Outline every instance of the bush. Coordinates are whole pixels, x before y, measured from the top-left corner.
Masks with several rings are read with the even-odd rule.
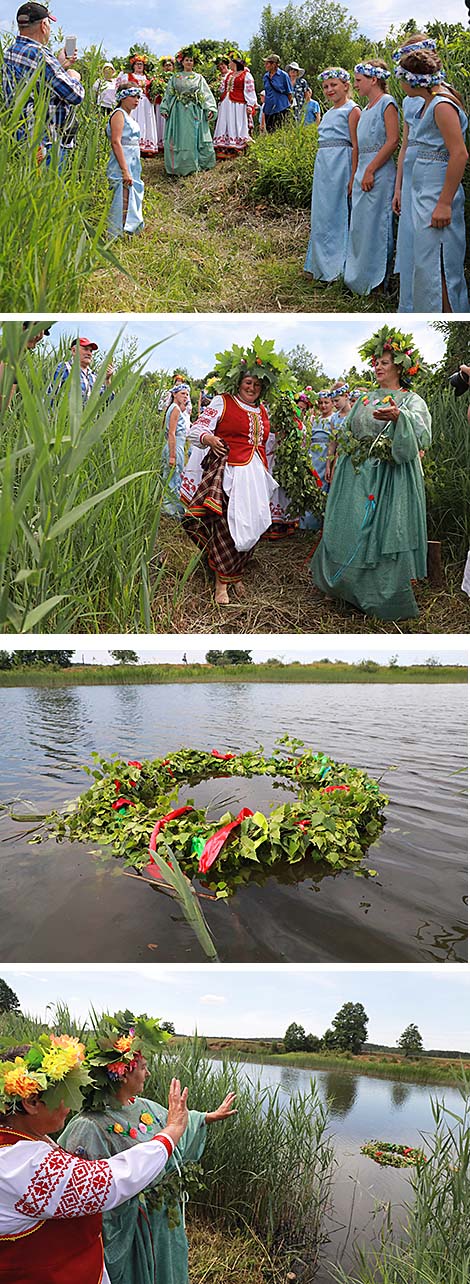
[[[310,208],[314,163],[317,147],[317,131],[315,126],[297,126],[291,122],[272,133],[258,135],[250,145],[241,169],[241,178],[246,190],[247,199],[254,202],[265,200],[278,207]]]

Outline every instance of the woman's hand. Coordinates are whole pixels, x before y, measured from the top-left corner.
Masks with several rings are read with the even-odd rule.
[[[237,1109],[232,1109],[233,1103],[236,1099],[236,1094],[232,1092],[229,1092],[221,1104],[215,1111],[206,1113],[205,1118],[206,1124],[221,1121],[237,1113]]]
[[[350,199],[352,196],[353,187],[354,181],[354,177],[352,176],[349,181],[348,185],[347,194]]]
[[[438,229],[445,228],[451,224],[452,210],[451,204],[439,200],[434,209],[431,219],[431,227]]]
[[[396,423],[400,413],[400,407],[396,404],[392,398],[391,398],[387,405],[376,409],[372,413],[375,420],[387,422],[391,420]]]
[[[167,1122],[164,1131],[168,1132],[175,1144],[178,1144],[188,1124],[188,1111],[187,1104],[188,1088],[181,1090],[180,1079],[172,1078],[169,1091]]]
[[[460,373],[465,375],[470,376],[470,366],[463,364],[461,365],[460,366]]]
[[[133,181],[132,177],[127,169],[122,169],[122,175],[123,185],[128,188],[133,187]]]
[[[375,179],[374,171],[369,166],[365,169],[361,184],[362,190],[366,192],[371,191],[374,185]]]
[[[204,431],[201,435],[201,444],[205,446],[210,446],[218,456],[225,453],[225,444],[222,439],[209,431]]]
[[[399,216],[401,212],[401,189],[396,187],[394,194],[392,202],[392,209],[395,214]]]

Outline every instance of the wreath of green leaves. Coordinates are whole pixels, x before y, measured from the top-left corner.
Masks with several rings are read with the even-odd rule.
[[[294,400],[293,393],[286,392],[275,395],[271,413],[271,424],[276,436],[276,451],[273,475],[284,490],[288,499],[290,515],[294,517],[309,512],[313,513],[322,521],[327,497],[321,481],[315,471],[315,462],[309,451],[308,445],[309,431],[304,428],[300,411]]]
[[[375,333],[358,350],[362,357],[374,364],[375,358],[380,357],[384,351],[390,351],[394,364],[401,367],[403,374],[411,377],[420,370],[424,369],[421,357],[411,333],[407,334],[396,328],[385,325]]]
[[[243,375],[255,375],[261,382],[263,396],[266,396],[270,389],[282,379],[282,388],[294,387],[295,381],[289,373],[286,358],[281,354],[275,352],[274,340],[263,340],[257,335],[251,346],[246,348],[236,344],[232,345],[232,348],[216,354],[216,360],[214,368],[220,390],[236,396]]]
[[[391,1166],[397,1168],[416,1166],[427,1162],[427,1158],[422,1150],[394,1143],[372,1140],[361,1146],[361,1153],[369,1157],[381,1166]]]
[[[228,897],[240,885],[254,878],[259,880],[305,861],[322,865],[321,873],[359,866],[368,847],[379,836],[384,824],[383,810],[389,800],[365,771],[338,762],[326,755],[306,748],[301,741],[284,736],[278,741],[272,755],[266,756],[262,747],[224,758],[212,751],[184,748],[158,759],[129,764],[115,756],[110,761],[93,754],[96,766],[86,769],[93,778],[93,785],[63,812],[52,812],[46,819],[44,831],[32,841],[41,841],[43,836],[92,843],[125,860],[126,865],[141,870],[149,863],[149,841],[157,821],[179,806],[178,796],[181,785],[196,785],[202,780],[267,775],[283,783],[290,782],[296,795],[294,802],[277,805],[266,815],[259,811],[244,819],[224,845],[209,873],[201,877],[198,871],[200,855],[208,838],[235,818],[229,811],[215,821],[208,821],[205,809],[196,808],[167,821],[157,837],[156,851],[170,866],[173,852],[187,879],[198,877],[219,897]],[[126,804],[118,808],[119,799],[124,799]]]

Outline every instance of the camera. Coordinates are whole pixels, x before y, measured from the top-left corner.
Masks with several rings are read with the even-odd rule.
[[[468,375],[463,373],[459,370],[451,375],[449,378],[449,385],[453,388],[455,396],[458,397],[469,391],[470,384]]]

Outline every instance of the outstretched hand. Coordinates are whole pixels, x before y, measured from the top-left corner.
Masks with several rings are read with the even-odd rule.
[[[400,413],[400,408],[394,400],[391,397],[386,406],[379,407],[373,411],[373,419],[387,422],[391,420],[396,422]]]
[[[232,1107],[234,1102],[236,1099],[236,1094],[232,1092],[229,1092],[218,1108],[214,1111],[206,1113],[205,1120],[206,1124],[221,1121],[237,1113],[237,1109]]]
[[[167,1121],[165,1130],[169,1132],[176,1144],[177,1144],[186,1128],[188,1123],[188,1110],[187,1105],[188,1087],[181,1090],[180,1079],[172,1078],[169,1091]]]

